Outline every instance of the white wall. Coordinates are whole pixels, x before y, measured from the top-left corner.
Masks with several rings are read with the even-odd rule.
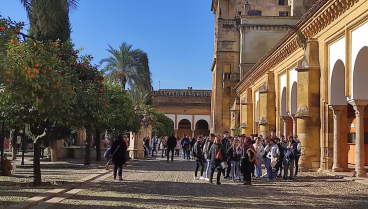
[[[353,81],[354,75],[354,69],[355,61],[359,52],[364,46],[368,46],[368,23],[365,23],[365,24],[361,26],[353,31],[352,32],[352,47],[351,71],[351,79],[352,79],[350,83],[352,91],[352,98],[350,99],[354,99],[354,92],[353,85],[354,79]]]
[[[205,120],[208,124],[208,130],[210,130],[210,115],[194,115],[194,126],[193,124],[194,128],[196,124],[199,120]]]

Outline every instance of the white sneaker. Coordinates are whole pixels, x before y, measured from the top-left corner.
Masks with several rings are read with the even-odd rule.
[[[205,178],[205,181],[209,181],[209,178]]]
[[[206,179],[202,176],[198,179],[202,180]]]
[[[201,178],[197,177],[194,177],[194,180],[199,180]]]

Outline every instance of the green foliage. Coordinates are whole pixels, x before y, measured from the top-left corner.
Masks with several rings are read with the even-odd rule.
[[[69,40],[71,31],[71,28],[69,18],[69,9],[77,9],[78,0],[20,0],[22,4],[26,10],[30,21],[30,29],[29,34],[37,40],[51,40],[55,41],[59,39],[62,42]]]
[[[151,74],[149,68],[148,62],[148,58],[146,53],[139,49],[132,49],[132,45],[128,45],[127,43],[123,42],[118,50],[114,49],[109,44],[109,49],[107,50],[112,56],[101,60],[100,64],[106,63],[104,70],[106,74],[106,81],[110,83],[117,83],[121,85],[124,90],[127,83],[132,87],[134,83],[140,86],[147,92],[151,91]]]
[[[153,126],[152,135],[163,136],[170,136],[174,129],[174,125],[173,121],[164,114],[165,113],[159,112],[154,112],[151,117],[152,117],[153,121],[152,126]]]
[[[0,87],[1,91],[0,98],[4,115],[3,116],[7,118],[17,119],[25,123],[43,123],[48,120],[52,121],[57,120],[68,112],[70,105],[74,100],[74,96],[71,83],[76,76],[71,66],[64,60],[75,61],[74,56],[68,56],[69,51],[72,47],[70,42],[64,42],[62,47],[59,42],[52,42],[48,43],[30,40],[21,41],[19,36],[21,28],[19,24],[16,24],[8,20],[0,18],[0,29],[5,29],[0,31],[0,40],[4,43],[3,48],[0,52],[0,79],[1,83]],[[55,109],[58,109],[58,114],[55,114]]]
[[[234,130],[234,135],[241,135],[241,128],[237,125]]]
[[[122,89],[117,85],[112,85],[106,84],[106,94],[108,95],[108,99],[109,107],[107,112],[105,116],[108,121],[108,126],[111,132],[124,133],[128,131],[138,132],[141,126],[138,116],[134,111],[134,107],[126,91]]]

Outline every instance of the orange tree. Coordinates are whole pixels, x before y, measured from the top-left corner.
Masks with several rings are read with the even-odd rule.
[[[21,32],[23,24],[14,22],[0,17],[0,90],[1,88],[0,101],[3,107],[7,107],[7,109],[2,109],[3,117],[10,118],[18,123],[28,124],[28,134],[33,138],[35,143],[34,150],[34,163],[35,185],[41,185],[41,175],[39,158],[40,152],[40,138],[42,138],[51,124],[68,124],[68,116],[73,110],[72,105],[76,97],[73,84],[78,79],[73,64],[77,61],[70,42],[59,43],[57,42],[43,42],[37,41]]]

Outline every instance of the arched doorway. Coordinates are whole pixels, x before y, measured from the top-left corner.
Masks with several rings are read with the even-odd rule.
[[[287,101],[286,97],[287,95],[287,91],[285,86],[282,91],[280,105],[280,114],[282,123],[282,127],[283,129],[281,130],[283,135],[286,137],[290,135],[293,132],[292,121],[289,115],[288,114],[286,105]]]
[[[354,64],[352,80],[352,101],[349,101],[349,103],[354,103],[358,106],[357,102],[363,104],[368,100],[368,85],[367,81],[368,75],[368,47],[364,45],[359,51],[356,58]],[[356,175],[360,176],[360,170],[363,170],[362,165],[368,165],[368,137],[365,137],[365,135],[368,135],[368,120],[364,116],[364,110],[360,110],[359,109],[362,121],[357,119],[354,125],[356,130],[355,130],[355,136],[349,136],[355,140],[355,150],[349,151],[349,159],[350,157],[350,153],[353,152],[355,153],[355,159],[357,160],[356,165],[356,170],[358,174]],[[357,134],[358,132],[361,133],[361,140],[359,140]],[[358,126],[362,127],[358,130]],[[359,154],[364,153],[361,155]]]
[[[351,122],[347,122],[352,115],[354,120],[355,116],[354,112],[351,112],[353,106],[347,107],[347,99],[345,96],[345,66],[342,60],[338,59],[335,63],[331,73],[329,91],[329,106],[332,112],[333,116],[333,138],[331,139],[333,146],[333,158],[332,169],[336,172],[345,170],[346,172],[348,169],[348,152],[351,152],[354,145],[348,143],[349,127]],[[324,156],[325,162],[330,162],[329,156]],[[329,170],[332,165],[327,165]],[[348,114],[346,114],[346,110],[348,110]]]
[[[199,135],[208,136],[210,132],[209,129],[209,125],[207,121],[202,119],[200,120],[198,120],[195,125],[195,130],[194,137],[197,137]]]
[[[296,134],[297,126],[296,118],[294,118],[295,114],[297,110],[297,82],[294,81],[291,88],[290,99],[290,116],[292,116],[292,133],[295,134]]]
[[[189,136],[192,136],[191,126],[191,122],[190,121],[186,119],[181,119],[183,120],[179,121],[177,135],[180,139],[184,134],[185,134]]]

